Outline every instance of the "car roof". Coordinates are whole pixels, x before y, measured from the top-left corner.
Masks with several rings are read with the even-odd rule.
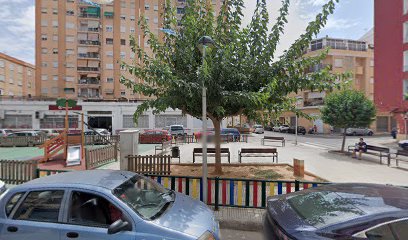
[[[88,170],[86,171],[73,171],[51,175],[50,176],[38,178],[18,186],[15,188],[24,187],[28,187],[41,186],[52,185],[53,187],[60,186],[62,187],[70,185],[85,185],[104,188],[112,190],[121,184],[128,179],[138,174],[128,171],[110,170]]]

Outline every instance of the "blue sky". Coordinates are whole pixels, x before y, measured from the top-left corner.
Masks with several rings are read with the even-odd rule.
[[[2,33],[0,37],[0,51],[28,62],[34,63],[35,53],[34,54],[35,25],[34,0],[0,0],[0,32]],[[342,38],[357,39],[373,27],[373,5],[374,0],[341,0],[334,13],[330,18],[326,27],[319,35],[318,37],[328,35],[331,37]],[[328,0],[292,0],[290,10],[289,23],[285,30],[285,34],[278,49],[278,54],[289,47],[292,42],[303,32],[307,24],[321,9],[321,6]],[[256,3],[256,0],[245,0],[246,5],[245,16],[246,22],[250,21],[252,13]],[[276,18],[276,12],[280,5],[281,0],[267,0],[271,15],[271,19]]]

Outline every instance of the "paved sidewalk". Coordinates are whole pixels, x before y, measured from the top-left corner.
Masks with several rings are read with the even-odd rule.
[[[245,231],[258,231],[262,230],[262,225],[263,215],[266,211],[264,209],[244,208],[220,207],[219,211],[215,211],[215,215],[217,219],[220,223],[220,227],[224,229],[231,229]]]

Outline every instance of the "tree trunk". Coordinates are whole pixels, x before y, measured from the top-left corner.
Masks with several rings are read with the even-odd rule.
[[[222,173],[221,158],[221,134],[220,121],[216,119],[212,119],[212,121],[214,126],[215,134],[214,138],[215,136],[215,167],[214,174],[219,175],[223,174]]]
[[[347,128],[344,128],[343,137],[342,145],[341,150],[343,152],[344,152],[346,137],[346,132]]]

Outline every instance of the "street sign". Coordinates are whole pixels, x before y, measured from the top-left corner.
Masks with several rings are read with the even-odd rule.
[[[51,105],[49,105],[49,106],[49,110],[60,110],[60,111],[64,110],[65,112],[65,109],[66,111],[65,106]],[[80,111],[82,110],[82,106],[80,105],[75,105],[77,106],[69,107],[68,105],[68,110],[71,111],[71,110]]]

